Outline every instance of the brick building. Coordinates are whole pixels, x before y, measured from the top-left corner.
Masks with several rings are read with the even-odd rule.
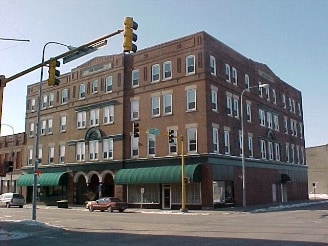
[[[195,34],[148,48],[133,54],[121,54],[97,57],[61,76],[59,87],[49,87],[44,81],[42,99],[40,149],[40,199],[45,201],[58,196],[67,198],[70,203],[82,204],[88,199],[93,199],[99,196],[117,196],[128,202],[131,207],[138,206],[168,209],[181,207],[181,153],[184,152],[187,199],[187,208],[206,208],[228,204],[242,205],[241,133],[241,95],[244,91],[243,109],[245,137],[245,177],[247,205],[303,199],[307,199],[307,170],[304,149],[302,102],[301,92],[281,80],[266,65],[248,59],[204,32]],[[32,190],[31,183],[36,124],[38,84],[28,85],[26,123],[27,141],[24,172],[17,183],[26,188],[26,196],[31,198]],[[133,123],[138,123],[139,136],[133,135]],[[170,129],[177,138],[170,142],[167,135]],[[268,88],[258,88],[259,84],[269,84]],[[182,146],[181,136],[185,142]]]

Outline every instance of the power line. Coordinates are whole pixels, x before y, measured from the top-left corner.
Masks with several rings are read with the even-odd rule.
[[[0,40],[7,41],[15,41],[26,42],[30,42],[30,40],[26,39],[20,39],[6,38],[1,38],[0,36]]]

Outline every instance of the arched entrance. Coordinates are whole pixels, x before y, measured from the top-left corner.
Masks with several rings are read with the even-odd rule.
[[[85,175],[80,175],[76,184],[76,204],[81,205],[82,205],[88,200],[87,197],[87,185],[86,180],[84,176]]]
[[[105,174],[107,175],[103,177],[102,190],[102,196],[106,196],[111,197],[115,196],[114,187],[114,180],[112,174],[108,173],[109,174]]]
[[[95,200],[99,198],[99,184],[100,186],[99,178],[97,174],[93,174],[89,179],[88,192],[89,198],[92,198],[89,200]]]

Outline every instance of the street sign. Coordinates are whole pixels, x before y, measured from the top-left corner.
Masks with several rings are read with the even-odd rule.
[[[149,128],[148,133],[151,134],[156,135],[156,136],[160,135],[160,133],[159,129],[155,128]]]

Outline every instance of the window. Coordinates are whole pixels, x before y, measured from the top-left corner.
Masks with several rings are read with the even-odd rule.
[[[98,158],[98,140],[91,140],[93,141],[89,141],[89,159],[92,160],[97,160]]]
[[[270,88],[268,87],[265,88],[266,91],[267,101],[270,101]]]
[[[139,100],[131,100],[131,120],[134,120],[139,119]]]
[[[286,97],[284,93],[282,96],[283,109],[284,108],[286,108]]]
[[[298,105],[299,116],[302,116],[302,112],[301,105],[299,102]]]
[[[85,159],[85,143],[83,142],[78,142],[76,145],[76,161],[84,161]]]
[[[109,139],[104,139],[103,142],[103,159],[113,159],[113,139],[111,138]]]
[[[49,164],[53,164],[54,162],[54,146],[50,146],[49,149]]]
[[[195,57],[194,55],[190,55],[186,57],[186,75],[194,74],[195,72]]]
[[[60,145],[59,148],[59,161],[60,163],[64,163],[65,161],[65,145]]]
[[[33,99],[35,98],[31,99],[31,111],[34,112],[35,110],[35,99]]]
[[[249,135],[248,138],[248,143],[249,157],[253,157],[253,136]]]
[[[86,112],[84,111],[80,112],[77,112],[77,128],[85,128],[86,126]]]
[[[272,142],[268,142],[268,146],[269,160],[273,160],[273,143]]]
[[[267,114],[267,124],[268,128],[272,129],[273,127],[272,113],[270,112],[265,113]]]
[[[276,161],[280,161],[280,144],[279,143],[275,143],[275,149]]]
[[[232,81],[234,85],[237,85],[238,83],[237,72],[236,68],[232,67]]]
[[[33,163],[32,164],[33,160],[33,150],[34,149],[30,148],[28,154],[29,152],[28,157],[28,165],[32,165]]]
[[[54,93],[49,93],[49,107],[53,107],[54,105]]]
[[[243,142],[243,138],[242,131],[239,131],[239,142],[240,156],[242,156]]]
[[[216,76],[216,60],[214,56],[210,56],[210,70],[212,75]]]
[[[112,92],[112,86],[113,82],[112,80],[112,76],[108,76],[107,78],[106,76],[105,87],[105,93],[109,93]]]
[[[29,124],[29,136],[32,137],[34,136],[34,132],[35,124],[36,123],[32,122]]]
[[[48,104],[48,96],[47,95],[43,95],[43,100],[41,109],[43,109],[47,108]]]
[[[138,87],[139,85],[139,69],[135,69],[137,70],[133,70],[132,73],[132,87]]]
[[[261,150],[261,157],[262,159],[266,159],[266,144],[264,140],[260,140]]]
[[[233,103],[233,114],[235,118],[239,118],[239,100],[238,98],[234,98],[233,101],[234,105]]]
[[[300,134],[300,138],[303,139],[303,125],[300,121],[299,126]]]
[[[168,62],[164,62],[163,65],[163,80],[167,80],[172,78],[172,66],[171,61],[166,61]]]
[[[224,142],[225,154],[231,155],[230,154],[230,137],[229,130],[224,130]]]
[[[245,87],[248,91],[250,88],[250,86],[249,75],[245,74]]]
[[[211,107],[212,111],[216,111],[217,113],[218,109],[218,105],[217,94],[217,89],[212,89],[211,92]]]
[[[42,147],[39,147],[39,153],[38,158],[39,164],[42,164],[42,155],[43,151],[42,153]]]
[[[289,110],[291,113],[293,109],[292,104],[292,100],[293,99],[289,98]]]
[[[99,109],[94,109],[90,110],[90,126],[95,126],[99,125]]]
[[[279,131],[279,120],[278,115],[274,114],[273,116],[274,130]]]
[[[158,82],[160,79],[160,66],[159,64],[156,64],[152,65],[152,78],[151,82]]]
[[[231,82],[231,79],[230,66],[229,64],[225,64],[225,72],[226,80],[227,82]]]
[[[153,134],[148,134],[147,139],[147,155],[150,156],[155,156],[156,154],[156,136]]]
[[[172,94],[166,94],[164,95],[163,96],[163,114],[167,115],[168,114],[172,114]]]
[[[284,133],[287,134],[288,134],[288,120],[287,116],[284,116]]]
[[[131,136],[131,157],[136,158],[138,157],[139,153],[139,137],[135,138],[134,136]]]
[[[53,119],[48,119],[48,120],[47,124],[48,122],[47,134],[52,134],[53,132],[52,127],[53,123]]]
[[[286,143],[285,149],[286,157],[286,162],[290,162],[290,152],[289,143]]]
[[[61,116],[60,119],[60,132],[65,132],[66,130],[66,116]]]
[[[295,113],[296,113],[296,109],[295,100],[292,100],[292,112]]]
[[[226,100],[226,106],[227,114],[230,116],[232,116],[232,97],[229,95],[227,95]]]
[[[187,90],[187,111],[196,110],[196,90],[194,89],[189,89],[191,90]]]
[[[265,111],[261,109],[259,109],[259,118],[260,124],[261,126],[265,126]]]
[[[304,152],[304,148],[302,145],[301,150],[301,164],[304,165],[305,163]]]
[[[46,134],[46,130],[47,122],[46,120],[42,120],[41,125],[41,135],[45,135]]]
[[[114,121],[114,105],[109,105],[111,106],[104,107],[103,110],[103,123],[106,124],[113,123]]]
[[[97,93],[98,91],[98,81],[96,80],[95,79],[92,83],[92,93]]]
[[[251,116],[251,103],[250,102],[246,102],[246,117],[248,122],[251,122],[252,121]]]
[[[79,89],[79,99],[85,99],[86,93],[86,89],[84,84],[80,84]]]
[[[63,89],[61,93],[61,104],[66,104],[68,101],[68,90],[67,89]]]
[[[277,102],[276,96],[276,92],[275,89],[272,89],[272,93],[273,103],[276,104]]]
[[[191,152],[197,152],[197,128],[188,128],[187,131],[187,136],[188,150],[189,154]]]
[[[173,141],[172,143],[168,142],[169,146],[169,153],[172,154],[177,154],[177,141],[178,143],[177,139],[178,133],[177,135],[177,130],[174,130],[174,134],[173,134],[174,136]]]
[[[160,114],[160,97],[158,96],[153,97],[151,99],[152,110],[152,114],[153,118],[155,116],[159,116]]]
[[[219,132],[218,128],[213,128],[213,132],[212,136],[213,140],[213,152],[215,153],[219,153]]]
[[[294,163],[295,163],[295,151],[294,146],[296,145],[292,144],[291,145],[291,162]]]

